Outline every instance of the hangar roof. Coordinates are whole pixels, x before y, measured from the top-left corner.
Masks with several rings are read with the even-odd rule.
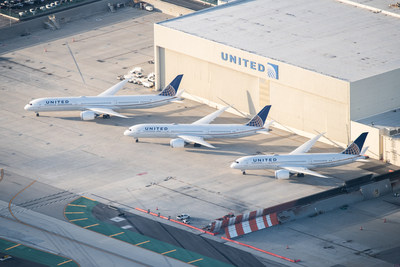
[[[391,137],[400,138],[400,109],[394,109],[389,111],[366,118],[358,120],[358,122],[363,124],[372,126],[379,129],[382,129],[384,134]]]
[[[399,8],[389,8],[389,4],[393,4],[392,0],[373,0],[367,1],[359,0],[380,9],[387,9],[382,12],[374,12],[364,7],[359,7],[334,0],[286,0],[281,1],[271,0],[238,0],[230,3],[190,14],[159,23],[164,26],[243,50],[262,56],[351,82],[359,80],[389,71],[400,68],[400,13]]]

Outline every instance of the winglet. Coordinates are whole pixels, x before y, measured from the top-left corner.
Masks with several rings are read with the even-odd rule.
[[[263,127],[269,112],[271,107],[271,105],[267,105],[256,115],[246,124],[246,126]]]
[[[344,154],[359,155],[362,150],[365,140],[368,134],[368,132],[364,132],[352,143],[341,153]]]
[[[183,76],[183,74],[179,74],[181,75],[177,75],[173,81],[163,89],[161,93],[158,95],[163,96],[175,96],[178,90],[181,80]]]
[[[116,84],[100,94],[97,96],[109,96],[113,95],[119,91],[120,89],[124,87],[124,86],[128,81],[128,79],[126,79]]]

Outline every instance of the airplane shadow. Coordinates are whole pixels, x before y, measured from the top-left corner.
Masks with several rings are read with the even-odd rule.
[[[171,116],[173,114],[177,114],[181,112],[188,111],[204,105],[200,104],[189,107],[185,106],[174,110],[154,112],[155,111],[150,112],[142,110],[123,110],[125,111],[120,113],[130,117],[126,118],[122,118],[114,116],[110,118],[105,119],[100,116],[92,121],[87,122],[93,122],[97,124],[107,125],[112,126],[123,126],[128,127],[132,126],[136,124],[149,123],[187,123],[188,119],[193,122],[201,118],[192,116],[188,117],[183,115]],[[40,115],[40,117],[52,117],[64,120],[81,121],[79,114],[76,116],[72,116],[68,117],[64,116],[56,116]]]
[[[212,150],[211,151],[211,147],[210,150],[201,150],[201,148],[198,148],[194,149],[186,149],[186,152],[191,153],[203,154],[214,155],[226,155],[237,156],[241,156],[241,154],[240,152],[228,151],[214,150],[216,149]],[[232,161],[234,160],[233,158]]]

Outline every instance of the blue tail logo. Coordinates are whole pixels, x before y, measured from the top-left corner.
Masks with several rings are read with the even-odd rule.
[[[342,152],[342,154],[359,155],[361,151],[368,133],[369,132],[364,132],[351,144]]]
[[[176,76],[174,80],[162,90],[162,92],[158,95],[161,96],[175,96],[178,90],[181,80],[183,76],[182,74],[177,76]]]
[[[246,124],[246,126],[263,127],[266,119],[270,110],[271,106],[272,105],[267,105],[256,115]]]

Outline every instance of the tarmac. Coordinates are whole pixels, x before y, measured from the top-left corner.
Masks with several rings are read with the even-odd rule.
[[[273,170],[249,171],[245,177],[238,171],[229,168],[230,163],[241,156],[258,154],[286,153],[306,142],[306,138],[274,128],[270,135],[260,135],[233,140],[208,140],[219,149],[188,146],[182,149],[171,149],[168,139],[142,139],[136,144],[133,139],[123,135],[124,130],[135,124],[157,122],[174,123],[190,123],[214,111],[211,107],[188,100],[153,109],[123,112],[129,119],[117,118],[80,121],[79,111],[41,113],[39,118],[22,108],[31,100],[38,97],[96,95],[118,82],[116,77],[140,65],[146,74],[154,71],[154,65],[148,62],[154,58],[153,23],[171,18],[167,15],[126,8],[114,13],[104,13],[65,24],[58,31],[40,30],[31,34],[2,42],[0,48],[0,89],[2,93],[0,100],[0,168],[4,168],[5,176],[0,185],[2,230],[0,236],[13,241],[22,241],[72,258],[82,266],[95,266],[103,259],[112,264],[129,264],[139,255],[144,256],[139,264],[158,266],[165,261],[174,266],[187,264],[138,248],[132,256],[131,245],[77,227],[67,222],[62,209],[77,196],[82,196],[135,213],[135,207],[173,217],[183,212],[192,215],[192,226],[202,228],[213,220],[231,212],[238,214],[275,205],[339,186],[346,181],[366,174],[383,172],[396,167],[372,160],[369,164],[359,163],[322,170],[321,173],[333,178],[324,179],[308,176],[286,180],[275,180]],[[254,250],[230,243],[228,245],[253,254],[266,265],[274,262],[276,266],[320,266],[322,262],[329,266],[392,266],[399,263],[400,218],[399,207],[393,196],[387,196],[359,203],[349,208],[277,226],[240,237],[238,241],[301,261],[297,263],[291,263]],[[134,84],[129,84],[117,94],[152,94],[156,92]],[[244,123],[248,120],[225,112],[213,123]],[[310,152],[334,152],[342,149],[319,142]],[[10,215],[6,205],[12,201],[16,208],[18,221]],[[66,46],[67,41],[84,77],[83,81]],[[190,94],[190,88],[185,88],[184,76],[180,87]],[[53,233],[43,232],[44,228],[52,229],[51,225],[55,226]],[[182,230],[186,227],[165,222]],[[224,243],[219,237],[209,237]],[[52,224],[42,224],[47,220]]]

